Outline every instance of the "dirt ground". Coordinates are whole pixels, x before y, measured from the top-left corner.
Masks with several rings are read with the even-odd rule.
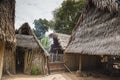
[[[29,75],[19,74],[12,76],[11,77],[6,75],[5,77],[5,74],[2,78],[2,80],[120,80],[120,78],[118,77],[112,77],[100,76],[96,76],[82,77],[78,77],[74,74],[68,73],[56,73],[58,74],[53,74],[46,76],[48,75],[44,76],[40,75],[34,76]]]

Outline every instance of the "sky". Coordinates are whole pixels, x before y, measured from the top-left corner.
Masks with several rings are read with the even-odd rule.
[[[34,27],[33,22],[35,19],[44,18],[48,20],[49,20],[53,19],[53,15],[52,13],[55,9],[60,7],[62,2],[64,1],[62,0],[16,0],[16,11],[15,24],[15,28],[18,29],[23,23],[28,22],[29,24],[32,28]]]

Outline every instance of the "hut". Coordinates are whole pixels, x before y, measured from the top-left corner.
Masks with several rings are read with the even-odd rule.
[[[27,74],[47,74],[48,72],[48,58],[49,54],[48,53],[42,46],[40,42],[39,40],[38,42],[38,40],[30,28],[29,24],[28,23],[24,23],[16,32],[16,36],[17,42],[16,47],[17,45],[16,50],[16,56],[15,54],[16,62],[16,73],[20,73],[19,72]]]
[[[51,55],[51,60],[54,61],[53,58],[54,57],[56,57],[57,61],[63,61],[63,53],[66,48],[67,45],[69,41],[70,36],[66,34],[56,33],[52,33],[48,36],[53,39],[53,45],[52,43],[50,51]],[[57,55],[56,56],[56,54],[57,54]]]
[[[118,55],[119,57],[120,53],[120,48],[119,50],[120,44],[120,10],[118,4],[115,0],[86,0],[86,5],[83,11],[81,16],[78,21],[73,31],[68,45],[65,51],[65,63],[71,70],[75,70],[79,69],[80,71],[85,70],[91,70],[99,68],[102,68],[102,63],[101,58],[102,60],[103,56]],[[105,60],[104,61],[105,63]]]
[[[48,36],[51,38],[58,38],[60,44],[63,50],[64,49],[65,50],[69,41],[70,37],[70,35],[59,33],[52,33]]]
[[[4,69],[7,69],[6,64],[5,66],[4,64],[7,63],[8,66],[9,64],[9,69],[13,69],[11,68],[15,65],[12,65],[14,57],[13,57],[14,53],[15,49],[15,43],[16,41],[15,36],[14,21],[15,17],[14,19],[15,13],[15,0],[0,0],[0,80],[2,75],[3,69],[3,64],[4,65],[4,67]],[[8,58],[10,58],[9,60],[9,63],[7,59]],[[12,57],[11,59],[10,57]]]

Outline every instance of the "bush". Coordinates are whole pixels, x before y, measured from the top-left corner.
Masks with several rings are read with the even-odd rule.
[[[31,74],[36,75],[40,74],[40,71],[38,67],[33,67],[31,70]]]

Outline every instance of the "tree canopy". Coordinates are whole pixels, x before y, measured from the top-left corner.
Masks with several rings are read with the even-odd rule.
[[[54,29],[55,31],[60,33],[71,34],[72,30],[76,24],[78,20],[80,15],[81,15],[82,9],[84,6],[85,0],[77,0],[79,1],[73,0],[65,0],[67,1],[63,1],[62,6],[59,8],[54,10],[54,13],[53,11],[55,22],[54,21],[55,25],[54,23]]]
[[[53,24],[52,25],[52,21],[49,21],[45,19],[43,19],[39,18],[41,19],[36,20],[38,19],[34,20],[34,24],[35,26],[33,30],[33,31],[38,38],[38,39],[42,39],[45,35],[45,34],[48,30]]]
[[[46,30],[47,32],[49,28],[53,29],[55,32],[67,34],[71,34],[73,29],[77,22],[81,14],[82,10],[83,6],[84,8],[85,0],[76,0],[78,1],[74,0],[67,0],[63,1],[63,2],[60,8],[56,9],[53,11],[54,19],[54,20],[49,21],[45,19],[41,19],[41,18],[37,20],[38,19],[34,20],[35,29],[33,29],[33,31],[36,35],[38,38],[38,39],[42,39],[44,36],[46,32]]]

